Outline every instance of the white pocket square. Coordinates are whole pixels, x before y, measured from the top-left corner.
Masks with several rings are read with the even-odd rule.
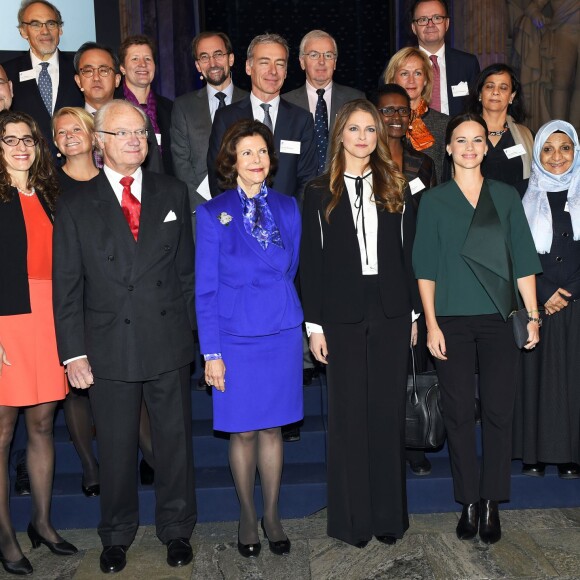
[[[163,223],[174,221],[177,219],[176,215],[173,210],[170,210],[165,218]]]

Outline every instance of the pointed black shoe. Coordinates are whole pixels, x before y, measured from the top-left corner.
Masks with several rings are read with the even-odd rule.
[[[50,551],[57,555],[64,556],[72,555],[78,552],[77,548],[70,543],[64,540],[60,542],[51,542],[42,537],[33,526],[30,522],[27,529],[27,533],[31,542],[33,550],[37,548],[42,544],[48,547]]]
[[[458,539],[463,540],[468,540],[473,539],[476,535],[478,530],[480,509],[479,503],[464,504],[461,516],[457,525],[456,532]]]
[[[126,554],[128,547],[124,545],[113,545],[111,546],[104,546],[100,558],[100,568],[103,573],[117,573],[124,569],[126,565]]]
[[[246,558],[256,558],[260,554],[261,548],[261,544],[260,542],[253,544],[245,544],[241,543],[238,536],[237,548],[240,554],[241,555]]]
[[[173,567],[180,567],[189,564],[193,558],[193,551],[190,543],[187,538],[176,538],[167,542],[167,563]]]
[[[501,528],[499,516],[498,501],[490,500],[480,499],[480,515],[479,534],[481,541],[487,544],[492,544],[498,542],[501,538]]]
[[[291,543],[289,539],[282,540],[273,542],[274,541],[270,541],[267,535],[264,524],[264,520],[262,517],[261,521],[261,525],[265,538],[268,539],[270,551],[277,555],[287,555],[290,553]]]
[[[19,561],[10,561],[6,560],[0,551],[0,561],[5,571],[11,574],[16,575],[29,575],[33,573],[33,569],[31,564],[28,559],[24,555]]]
[[[378,535],[374,537],[376,537],[377,541],[387,545],[393,545],[395,544],[397,540],[394,536],[388,535]]]

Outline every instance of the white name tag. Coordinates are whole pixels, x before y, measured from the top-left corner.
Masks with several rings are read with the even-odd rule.
[[[467,96],[469,93],[468,82],[464,81],[457,84],[458,85],[453,85],[451,86],[452,94],[453,97],[458,97]]]
[[[19,74],[19,78],[20,82],[22,82],[30,80],[34,80],[36,79],[36,75],[34,69],[32,69],[25,71],[21,71]]]
[[[568,202],[567,200],[564,207],[564,211],[569,212],[569,207]]]
[[[426,187],[419,177],[414,178],[410,183],[409,181],[409,185],[412,195],[414,195],[418,192],[424,190]]]
[[[157,134],[155,134],[158,146],[161,146],[161,141],[162,137],[161,134],[155,133]]]
[[[280,147],[280,153],[286,153],[299,155],[301,150],[301,141],[295,141],[281,140]]]
[[[526,150],[522,144],[518,144],[504,149],[505,154],[508,159],[511,159],[515,157],[521,156],[526,154]]]

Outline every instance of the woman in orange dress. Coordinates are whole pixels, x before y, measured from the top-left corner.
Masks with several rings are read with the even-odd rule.
[[[54,554],[65,555],[76,553],[77,549],[59,536],[49,520],[54,466],[53,421],[57,401],[64,399],[68,390],[63,369],[58,359],[52,309],[52,215],[58,189],[50,154],[35,121],[24,113],[4,111],[0,115],[0,245],[3,255],[0,282],[0,561],[7,572],[20,575],[32,573],[32,566],[21,550],[10,521],[9,502],[8,457],[19,408],[23,406],[28,434],[27,462],[32,494],[31,522],[28,527],[28,534],[34,549],[44,543]]]

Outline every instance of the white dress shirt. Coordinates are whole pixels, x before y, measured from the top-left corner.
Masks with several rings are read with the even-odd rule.
[[[250,98],[252,109],[254,119],[263,122],[265,113],[264,109],[260,105],[265,102],[260,100],[252,93],[250,93]],[[277,97],[265,104],[271,105],[269,111],[272,122],[273,129],[275,130],[276,124],[277,115],[279,107],[280,101],[280,96],[278,95]]]
[[[232,81],[223,90],[219,91],[214,87],[209,84],[206,85],[209,105],[211,119],[213,124],[214,117],[220,103],[219,99],[215,96],[218,92],[222,92],[226,95],[225,100],[225,106],[232,104],[233,92],[234,87]]]
[[[427,56],[428,58],[433,54],[437,57],[437,61],[440,71],[440,92],[441,112],[449,116],[449,107],[447,86],[447,82],[445,58],[445,43],[436,53],[431,53],[419,45],[419,47]]]
[[[50,64],[47,68],[52,84],[52,112],[54,112],[59,85],[59,66],[58,51],[57,49],[47,61],[40,60],[30,49],[30,53],[32,65],[32,70],[34,70],[36,81],[38,84],[38,80],[42,67],[40,66],[42,62],[47,62]]]
[[[315,88],[306,81],[305,83],[309,106],[309,109],[314,118],[315,116],[316,108],[318,100],[317,88]],[[330,124],[331,104],[332,92],[332,88],[333,84],[332,81],[324,88],[325,92],[323,96],[327,106],[328,122],[328,127]]]

